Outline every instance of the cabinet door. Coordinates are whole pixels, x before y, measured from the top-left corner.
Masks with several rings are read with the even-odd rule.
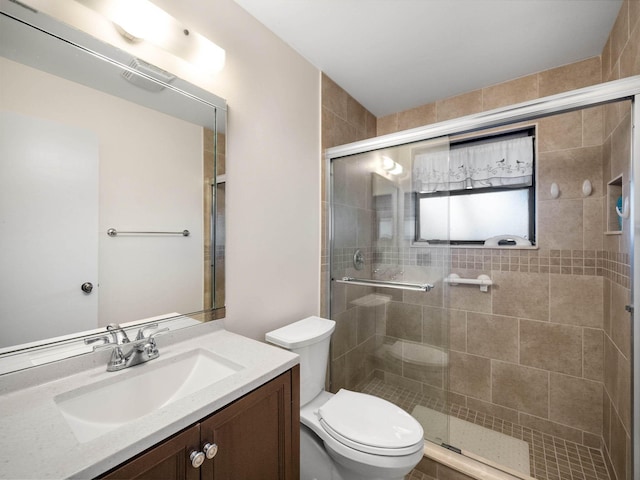
[[[297,417],[291,413],[295,404],[299,414],[299,402],[295,402],[296,395],[292,396],[292,371],[289,371],[241,398],[201,423],[201,441],[215,443],[218,448],[216,456],[211,460],[206,460],[201,468],[202,480],[292,480],[297,477],[298,447],[292,431],[292,426]],[[298,370],[294,369],[294,377],[297,377]],[[297,422],[295,429],[299,429]]]
[[[191,452],[199,448],[200,432],[199,424],[197,424],[156,446],[104,476],[103,479],[114,480],[157,480],[161,479],[172,480],[200,480],[200,468],[193,467],[189,458]]]

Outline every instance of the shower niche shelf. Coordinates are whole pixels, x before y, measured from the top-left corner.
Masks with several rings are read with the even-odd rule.
[[[606,212],[607,212],[605,235],[620,235],[622,232],[622,217],[618,214],[619,211],[624,214],[626,208],[628,211],[628,203],[625,207],[623,193],[623,179],[622,174],[609,181],[607,185],[607,196],[606,200],[607,206]]]

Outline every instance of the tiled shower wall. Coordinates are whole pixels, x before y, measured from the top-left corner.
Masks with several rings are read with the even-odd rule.
[[[386,324],[387,313],[402,320],[407,315],[421,315],[421,340],[438,344],[450,335],[452,398],[494,414],[500,413],[534,428],[596,446],[602,439],[618,479],[630,478],[630,367],[629,318],[623,307],[629,300],[629,243],[627,235],[602,235],[607,222],[606,183],[621,173],[628,188],[628,165],[621,162],[626,146],[623,131],[629,127],[629,106],[608,106],[549,118],[539,122],[538,137],[540,250],[522,251],[452,249],[449,256],[441,249],[407,249],[397,254],[405,257],[404,274],[427,271],[439,262],[462,274],[489,273],[497,284],[489,293],[462,286],[449,288],[451,332],[441,332],[440,317],[445,300],[422,296],[425,306],[415,296],[401,303],[397,293],[389,292],[393,301],[385,307],[350,306],[353,300],[372,292],[352,287],[343,297],[345,310],[339,318],[332,351],[333,389],[352,386],[381,364],[365,354],[376,350],[382,336],[417,338],[417,332],[394,323],[391,336]],[[640,73],[640,1],[626,0],[601,56],[521,78],[377,119],[376,135],[390,133]],[[327,77],[323,78],[323,148],[368,138],[376,120]],[[327,196],[323,198],[323,227],[322,286],[328,285]],[[432,375],[428,383],[388,372],[400,382],[418,382],[425,390],[440,381]],[[580,194],[582,181],[589,178],[595,188],[591,196],[585,199]],[[547,195],[550,180],[560,184],[561,197],[554,201]],[[548,400],[531,391],[530,385],[541,387]],[[373,252],[369,244],[369,254],[379,260],[390,252]],[[323,291],[323,315],[327,315],[327,291]],[[352,249],[343,250],[344,262],[348,262]],[[578,169],[584,177],[568,175]],[[348,108],[362,113],[348,116]],[[581,404],[591,415],[580,414]],[[481,370],[477,375],[468,375],[471,369]],[[587,405],[584,398],[595,400]]]
[[[605,449],[619,479],[631,478],[630,464],[631,458],[631,338],[630,316],[624,308],[630,301],[630,287],[627,277],[629,258],[630,238],[629,234],[631,227],[629,220],[623,220],[621,235],[604,235],[604,243],[605,253],[609,259],[623,259],[623,264],[606,269],[604,273],[604,292],[605,308],[603,321],[604,343],[604,355],[603,436]],[[606,112],[603,174],[606,179],[614,179],[622,174],[622,195],[629,195],[629,182],[631,167],[626,159],[630,158],[631,115],[629,101],[625,103],[607,106]]]
[[[375,137],[377,129],[376,118],[345,91],[323,73],[321,82],[322,90],[321,100],[322,104],[322,137],[321,142],[322,150],[335,146]],[[327,163],[323,158],[322,163],[322,216],[321,273],[321,316],[330,316],[327,310],[329,293],[326,289],[329,283],[329,246],[327,221],[329,205],[328,200]]]
[[[630,391],[631,365],[631,352],[629,316],[624,309],[630,298],[629,286],[621,283],[615,273],[608,270],[609,275],[605,275],[604,291],[605,307],[604,326],[604,386],[603,407],[603,434],[605,449],[619,480],[631,478],[631,395]],[[602,81],[608,81],[640,74],[640,0],[625,0],[602,53]],[[606,181],[622,174],[623,178],[623,194],[629,193],[630,166],[623,161],[629,156],[630,145],[626,140],[631,127],[631,117],[628,104],[607,106],[604,129],[605,135],[603,173]],[[630,227],[626,221],[623,225],[623,235],[609,235],[604,237],[604,248],[610,257],[628,257],[630,241],[628,234]]]

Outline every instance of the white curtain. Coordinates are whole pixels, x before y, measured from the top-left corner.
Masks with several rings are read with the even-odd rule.
[[[532,184],[533,172],[533,137],[522,137],[507,140],[454,149],[450,151],[425,153],[416,154],[413,158],[412,175],[414,190],[418,192],[426,192],[447,191],[474,188],[509,186],[528,186]]]

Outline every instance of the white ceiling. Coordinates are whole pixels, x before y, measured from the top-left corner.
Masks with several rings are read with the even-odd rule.
[[[234,0],[314,65],[324,72],[375,115],[379,117],[536,72],[600,55],[623,0]]]

